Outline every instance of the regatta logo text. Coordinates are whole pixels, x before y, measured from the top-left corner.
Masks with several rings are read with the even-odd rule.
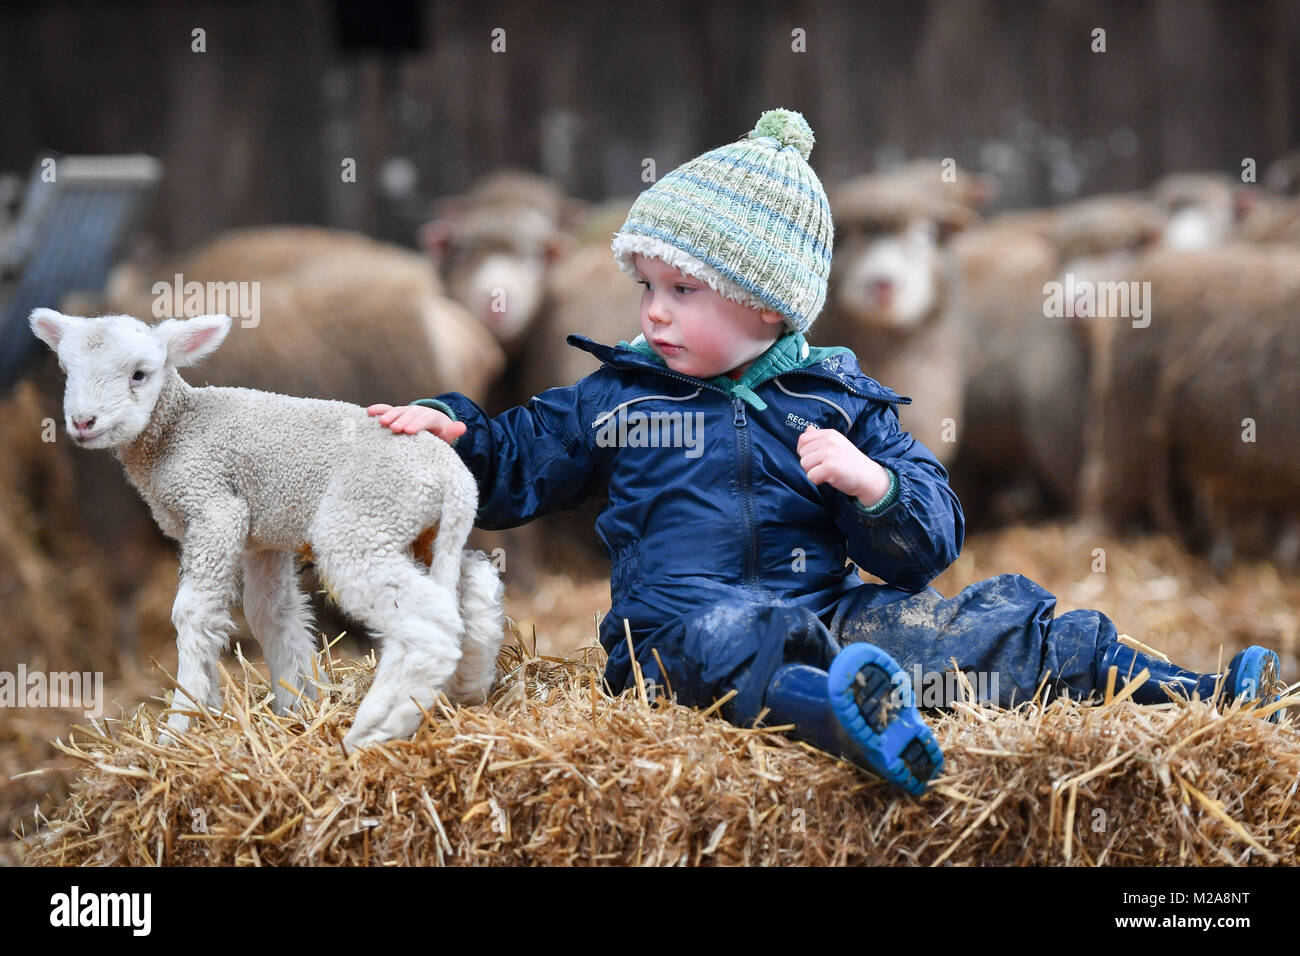
[[[704,414],[700,412],[652,412],[628,411],[621,407],[615,412],[606,413],[593,421],[593,427],[597,429],[596,442],[599,447],[641,448],[646,447],[685,448],[687,459],[699,458],[702,453],[704,425]]]
[[[808,427],[814,423],[791,412],[787,414],[785,424],[789,427],[801,433]]]

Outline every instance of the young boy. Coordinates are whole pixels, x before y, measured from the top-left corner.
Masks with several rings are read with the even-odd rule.
[[[1115,665],[1121,680],[1146,668],[1152,677],[1133,694],[1138,702],[1165,702],[1161,682],[1209,698],[1221,682],[1228,698],[1267,696],[1277,672],[1277,655],[1255,646],[1235,656],[1225,677],[1189,673],[1118,643],[1114,624],[1098,611],[1080,610],[1053,619],[1055,598],[1026,577],[1005,574],[972,585],[950,600],[926,586],[958,556],[964,537],[963,511],[934,455],[900,427],[895,406],[908,401],[864,375],[847,348],[811,348],[803,337],[823,305],[831,262],[832,221],[824,190],[807,162],[814,136],[800,113],[773,109],[746,138],[689,161],[640,194],[612,245],[619,265],[644,285],[640,337],[611,348],[574,334],[568,342],[597,356],[604,366],[571,387],[548,390],[492,419],[461,394],[368,410],[396,432],[431,431],[453,444],[480,484],[479,527],[500,530],[576,504],[603,488],[609,496],[596,528],[612,560],[612,607],[600,626],[610,686],[617,692],[633,683],[632,653],[647,679],[670,689],[681,704],[706,705],[734,690],[720,715],[736,724],[794,725],[793,736],[868,766],[909,792],[920,793],[942,767],[942,752],[919,714],[906,668],[940,675],[952,665],[992,676],[999,705],[1027,700],[1040,688],[1087,697]],[[881,577],[885,585],[863,583],[858,567]]]

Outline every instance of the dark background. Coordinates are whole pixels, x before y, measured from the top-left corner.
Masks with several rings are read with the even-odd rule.
[[[230,226],[283,222],[327,223],[410,244],[432,198],[463,189],[476,175],[509,163],[548,174],[572,194],[591,199],[639,192],[642,158],[653,157],[661,174],[701,151],[746,133],[762,110],[779,104],[805,113],[819,138],[811,161],[827,184],[905,156],[952,156],[964,167],[1001,173],[1000,208],[1053,203],[1096,192],[1141,187],[1167,171],[1210,168],[1236,173],[1247,155],[1263,167],[1300,141],[1300,3],[1283,0],[1138,0],[1025,2],[1006,0],[757,3],[429,2],[366,3],[301,0],[263,4],[158,2],[99,4],[49,0],[0,6],[0,169],[26,175],[39,149],[84,153],[147,152],[164,160],[166,179],[146,226],[168,248],[184,248]],[[357,160],[358,182],[341,183],[342,158]],[[1105,28],[1107,53],[1090,52],[1093,28]],[[191,30],[205,29],[207,53],[191,52]],[[807,53],[790,52],[794,28],[806,30]],[[492,29],[506,30],[506,52],[491,52]]]

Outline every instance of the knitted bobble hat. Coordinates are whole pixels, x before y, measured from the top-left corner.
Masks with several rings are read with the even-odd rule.
[[[611,245],[620,269],[634,276],[633,257],[638,254],[660,260],[700,280],[722,296],[747,306],[779,312],[790,329],[802,333],[808,329],[824,305],[831,262],[833,232],[831,214],[825,191],[808,162],[815,136],[802,114],[783,108],[764,112],[753,130],[743,139],[702,154],[671,171],[639,195]]]

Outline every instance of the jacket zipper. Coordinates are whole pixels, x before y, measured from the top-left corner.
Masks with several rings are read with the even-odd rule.
[[[757,554],[756,521],[753,509],[751,478],[752,453],[743,399],[729,395],[732,399],[734,412],[733,423],[736,428],[741,462],[741,482],[742,508],[746,529],[744,548],[744,566],[745,584],[757,585]],[[685,376],[667,369],[631,364],[630,367],[647,371],[686,383],[697,388],[706,388],[726,396],[724,390],[695,378]],[[808,376],[828,381],[861,397],[877,400],[881,397],[865,394],[831,375],[799,370],[794,370]]]
[[[746,530],[743,554],[744,580],[747,585],[757,585],[757,555],[756,522],[753,509],[751,477],[752,452],[744,404],[742,398],[731,396],[733,404],[733,423],[736,428],[740,457],[742,509]],[[726,392],[722,389],[697,379],[678,374],[670,370],[644,367],[636,367],[693,385],[698,388],[707,388],[725,396]]]
[[[753,508],[750,471],[752,460],[750,436],[747,427],[747,420],[743,400],[735,396],[733,422],[736,428],[740,459],[742,510],[745,523],[744,564],[744,582],[751,585],[757,585],[757,556],[756,523]]]

